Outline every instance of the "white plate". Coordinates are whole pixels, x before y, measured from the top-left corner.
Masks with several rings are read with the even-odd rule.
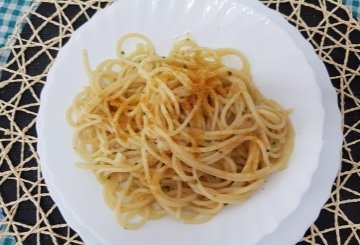
[[[211,244],[252,244],[258,242],[265,235],[270,233],[295,210],[305,192],[310,185],[311,177],[318,166],[324,115],[321,103],[321,94],[313,71],[307,62],[305,55],[295,44],[287,31],[268,18],[270,14],[266,8],[250,1],[172,1],[122,0],[97,14],[74,34],[66,46],[61,50],[55,63],[49,74],[47,83],[42,94],[37,128],[39,137],[39,152],[45,179],[54,198],[69,223],[73,223],[86,241],[87,234],[92,234],[104,244],[116,244],[123,241],[129,244],[137,244],[156,239],[158,244],[206,243]],[[262,190],[258,191],[250,200],[241,205],[232,206],[224,210],[211,221],[201,225],[186,225],[169,218],[149,223],[141,229],[134,231],[125,231],[116,223],[113,213],[104,204],[100,186],[91,173],[75,168],[72,164],[78,160],[71,147],[71,138],[74,131],[65,123],[65,112],[74,97],[86,83],[86,77],[82,68],[81,51],[84,47],[89,50],[91,63],[96,64],[103,59],[115,56],[114,50],[116,41],[120,36],[130,31],[142,33],[150,37],[160,54],[166,54],[176,38],[190,31],[199,44],[214,47],[232,47],[243,51],[249,57],[256,85],[268,96],[277,99],[282,105],[295,109],[292,118],[296,132],[295,152],[287,169],[271,177]]]

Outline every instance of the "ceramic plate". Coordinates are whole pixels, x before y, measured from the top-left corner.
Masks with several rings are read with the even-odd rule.
[[[76,31],[70,40],[60,52],[49,74],[46,85],[42,93],[38,124],[39,150],[44,176],[51,193],[70,225],[74,224],[86,242],[93,238],[104,244],[117,244],[121,242],[128,244],[140,244],[151,240],[161,244],[198,244],[253,244],[272,232],[294,211],[310,185],[312,177],[319,164],[319,156],[323,143],[322,139],[325,113],[321,101],[322,97],[317,74],[308,62],[308,58],[302,47],[296,44],[288,30],[269,17],[271,15],[265,7],[251,1],[217,0],[198,1],[162,0],[153,1],[143,0],[121,0],[95,15],[92,19]],[[144,227],[134,231],[127,231],[117,224],[113,213],[105,204],[102,197],[102,187],[96,180],[92,173],[76,168],[73,164],[79,160],[72,149],[71,142],[73,130],[65,121],[65,114],[74,97],[88,81],[82,66],[81,53],[83,49],[88,49],[91,63],[94,66],[104,59],[115,56],[115,44],[119,37],[128,32],[138,32],[146,35],[153,41],[158,53],[166,55],[176,39],[188,32],[201,46],[218,47],[230,47],[243,51],[249,59],[255,84],[267,96],[275,99],[284,106],[294,110],[291,117],[296,133],[295,149],[287,169],[271,176],[269,180],[253,197],[243,204],[230,206],[225,209],[210,221],[200,225],[187,225],[168,217],[161,220],[148,222]]]

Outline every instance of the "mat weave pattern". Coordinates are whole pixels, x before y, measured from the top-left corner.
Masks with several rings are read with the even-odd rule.
[[[11,55],[5,66],[0,68],[1,79],[0,84],[0,206],[4,211],[5,218],[0,225],[7,227],[6,231],[0,234],[0,238],[6,236],[14,236],[18,244],[83,244],[81,238],[66,224],[48,192],[38,163],[39,159],[36,149],[37,138],[35,129],[36,117],[40,102],[39,96],[49,70],[59,49],[63,46],[75,30],[96,12],[112,2],[111,0],[47,0],[35,2],[19,21],[27,23],[22,32],[18,31],[13,34],[5,47],[0,50],[0,54],[10,51]],[[343,116],[344,137],[342,167],[334,183],[331,196],[324,206],[318,219],[308,230],[299,244],[360,244],[360,94],[360,29],[359,22],[351,17],[350,11],[338,0],[266,0],[262,3],[278,11],[308,39],[327,68],[332,82],[338,93],[339,106]]]

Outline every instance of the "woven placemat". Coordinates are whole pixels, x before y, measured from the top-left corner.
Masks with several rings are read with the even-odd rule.
[[[49,0],[35,2],[19,21],[27,23],[22,32],[12,35],[8,43],[15,43],[0,50],[0,54],[10,51],[11,55],[6,65],[0,68],[2,75],[0,85],[0,205],[3,210],[5,218],[0,222],[0,239],[6,237],[14,237],[18,244],[83,244],[81,239],[66,223],[49,195],[38,163],[39,159],[36,150],[37,137],[35,129],[36,117],[40,102],[39,96],[45,82],[48,71],[60,49],[76,29],[96,12],[112,2],[111,0]],[[343,115],[344,135],[342,166],[335,181],[330,199],[324,206],[318,219],[309,229],[299,244],[360,244],[360,99],[360,53],[360,29],[359,22],[352,18],[350,12],[340,1],[330,0],[305,1],[301,0],[267,0],[262,2],[269,7],[278,11],[307,38],[327,67],[332,82],[338,93],[340,111]]]

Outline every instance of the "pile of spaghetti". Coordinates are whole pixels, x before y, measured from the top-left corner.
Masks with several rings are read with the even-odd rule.
[[[222,209],[225,205],[239,203],[250,197],[264,182],[270,173],[285,167],[293,148],[294,134],[289,118],[289,111],[285,110],[274,101],[266,98],[257,90],[253,84],[247,59],[238,51],[226,48],[214,49],[201,47],[188,38],[180,39],[174,46],[167,57],[157,55],[151,42],[144,36],[132,33],[124,36],[118,41],[116,59],[105,60],[92,71],[86,57],[85,64],[90,82],[76,97],[68,112],[67,119],[75,129],[73,147],[84,161],[80,166],[92,170],[104,187],[104,196],[107,203],[115,212],[119,223],[127,229],[137,228],[150,219],[158,219],[168,214],[187,223],[199,223],[207,221]],[[223,61],[226,56],[238,57],[242,64],[236,69],[224,65]],[[139,40],[133,52],[126,52],[123,47],[129,39]]]

